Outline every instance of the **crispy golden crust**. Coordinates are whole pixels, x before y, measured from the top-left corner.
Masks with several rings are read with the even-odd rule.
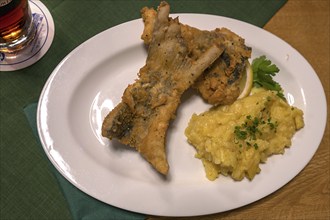
[[[213,40],[201,55],[193,59],[189,57],[189,51],[185,41],[182,38],[180,25],[177,19],[169,19],[169,5],[163,1],[158,9],[153,28],[151,41],[149,45],[147,58],[145,66],[141,68],[138,75],[139,77],[135,82],[127,87],[122,97],[122,101],[107,115],[103,123],[102,130],[102,135],[111,139],[116,138],[122,143],[136,148],[141,154],[156,170],[165,175],[168,173],[169,166],[166,157],[165,142],[166,134],[170,120],[174,118],[181,96],[185,90],[191,86],[207,67],[209,67],[222,53],[221,41],[217,39]]]
[[[225,47],[225,51],[213,65],[204,72],[194,85],[193,87],[197,89],[205,100],[209,103],[214,105],[225,104],[230,104],[234,102],[240,94],[239,85],[240,80],[245,68],[246,61],[251,57],[251,49],[245,45],[244,39],[226,28],[216,29],[213,31],[203,31],[193,27],[187,26],[189,25],[180,24],[183,39],[186,42],[191,58],[198,57],[203,53],[208,46],[210,41],[215,38],[221,38]],[[141,11],[144,24],[144,30],[141,37],[146,45],[150,44],[152,37],[151,33],[154,27],[155,15],[157,14],[155,10],[150,8],[145,8]]]
[[[148,8],[149,7],[145,7],[141,9],[141,13],[144,24],[144,29],[142,34],[141,39],[145,41],[143,42],[148,45],[151,43],[152,38],[152,34],[155,20],[156,20],[157,12],[156,10]]]

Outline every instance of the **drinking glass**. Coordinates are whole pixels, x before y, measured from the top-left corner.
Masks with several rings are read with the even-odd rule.
[[[0,0],[0,52],[5,53],[13,53],[23,49],[33,40],[36,34],[37,29],[33,21],[33,17],[30,9],[28,0]]]

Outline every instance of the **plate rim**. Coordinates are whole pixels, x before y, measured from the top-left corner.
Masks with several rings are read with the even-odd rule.
[[[135,212],[155,215],[178,216],[190,216],[203,215],[208,214],[217,213],[217,211],[204,213],[202,212],[196,213],[192,215],[186,212],[182,213],[157,213],[145,211],[131,209],[127,209],[127,207],[123,207],[111,204],[108,202],[98,198],[94,195],[87,192],[88,189],[86,189],[74,182],[69,178],[66,175],[63,171],[59,170],[58,166],[52,157],[47,153],[47,149],[45,141],[42,137],[43,135],[43,131],[41,127],[41,118],[40,114],[42,107],[44,96],[52,81],[60,70],[63,64],[82,48],[98,36],[103,34],[107,31],[136,22],[142,22],[141,17],[115,26],[103,31],[96,35],[85,41],[70,52],[57,66],[48,78],[42,91],[39,99],[37,113],[37,122],[38,134],[44,150],[48,158],[59,172],[72,184],[79,189],[84,192],[96,199],[100,200],[114,206]],[[284,43],[299,54],[312,69],[312,67],[306,59],[294,48],[286,42],[277,36],[261,28],[248,23],[231,18],[215,15],[204,14],[190,13],[179,13],[177,14],[172,14],[170,15],[187,16],[206,16],[215,17],[218,19],[224,19],[236,22],[242,23],[251,27],[256,28],[276,38]],[[286,184],[292,180],[298,174],[304,169],[302,168],[299,172],[294,175],[291,179],[270,193],[261,197],[260,198],[246,203],[239,206],[224,210],[222,211],[227,211],[233,209],[241,207],[254,202],[267,196],[273,193],[281,188]],[[324,89],[316,72],[314,70],[313,75],[322,87],[323,94],[320,95],[325,99],[321,101],[325,104],[325,112],[327,111],[326,101],[325,96]],[[316,148],[314,152],[310,157],[310,158],[304,167],[308,165],[309,161],[310,161],[317,150],[320,143],[324,134],[326,122],[324,124],[323,132]],[[327,115],[325,114],[325,118]]]

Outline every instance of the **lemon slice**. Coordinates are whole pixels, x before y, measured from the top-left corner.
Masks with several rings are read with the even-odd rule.
[[[253,86],[253,72],[250,64],[247,60],[246,71],[244,75],[243,75],[239,85],[241,93],[237,99],[240,99],[249,96],[251,92],[251,90]]]

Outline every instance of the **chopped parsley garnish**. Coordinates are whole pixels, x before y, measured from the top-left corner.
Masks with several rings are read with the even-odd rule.
[[[285,97],[283,93],[283,90],[279,83],[273,80],[273,77],[279,72],[279,68],[269,60],[264,55],[257,58],[256,58],[252,61],[253,81],[253,86],[259,88],[257,87],[262,87],[268,90],[270,90],[277,91],[277,95],[283,99],[285,99]]]
[[[250,115],[248,115],[243,123],[234,127],[235,140],[235,144],[238,144],[239,147],[242,147],[244,143],[248,148],[252,146],[257,150],[259,146],[256,142],[257,138],[262,136],[262,126],[269,126],[269,129],[276,133],[276,129],[278,125],[277,121],[274,122],[269,116],[266,120],[264,119],[265,115],[260,115],[260,117],[254,117],[254,118]]]

